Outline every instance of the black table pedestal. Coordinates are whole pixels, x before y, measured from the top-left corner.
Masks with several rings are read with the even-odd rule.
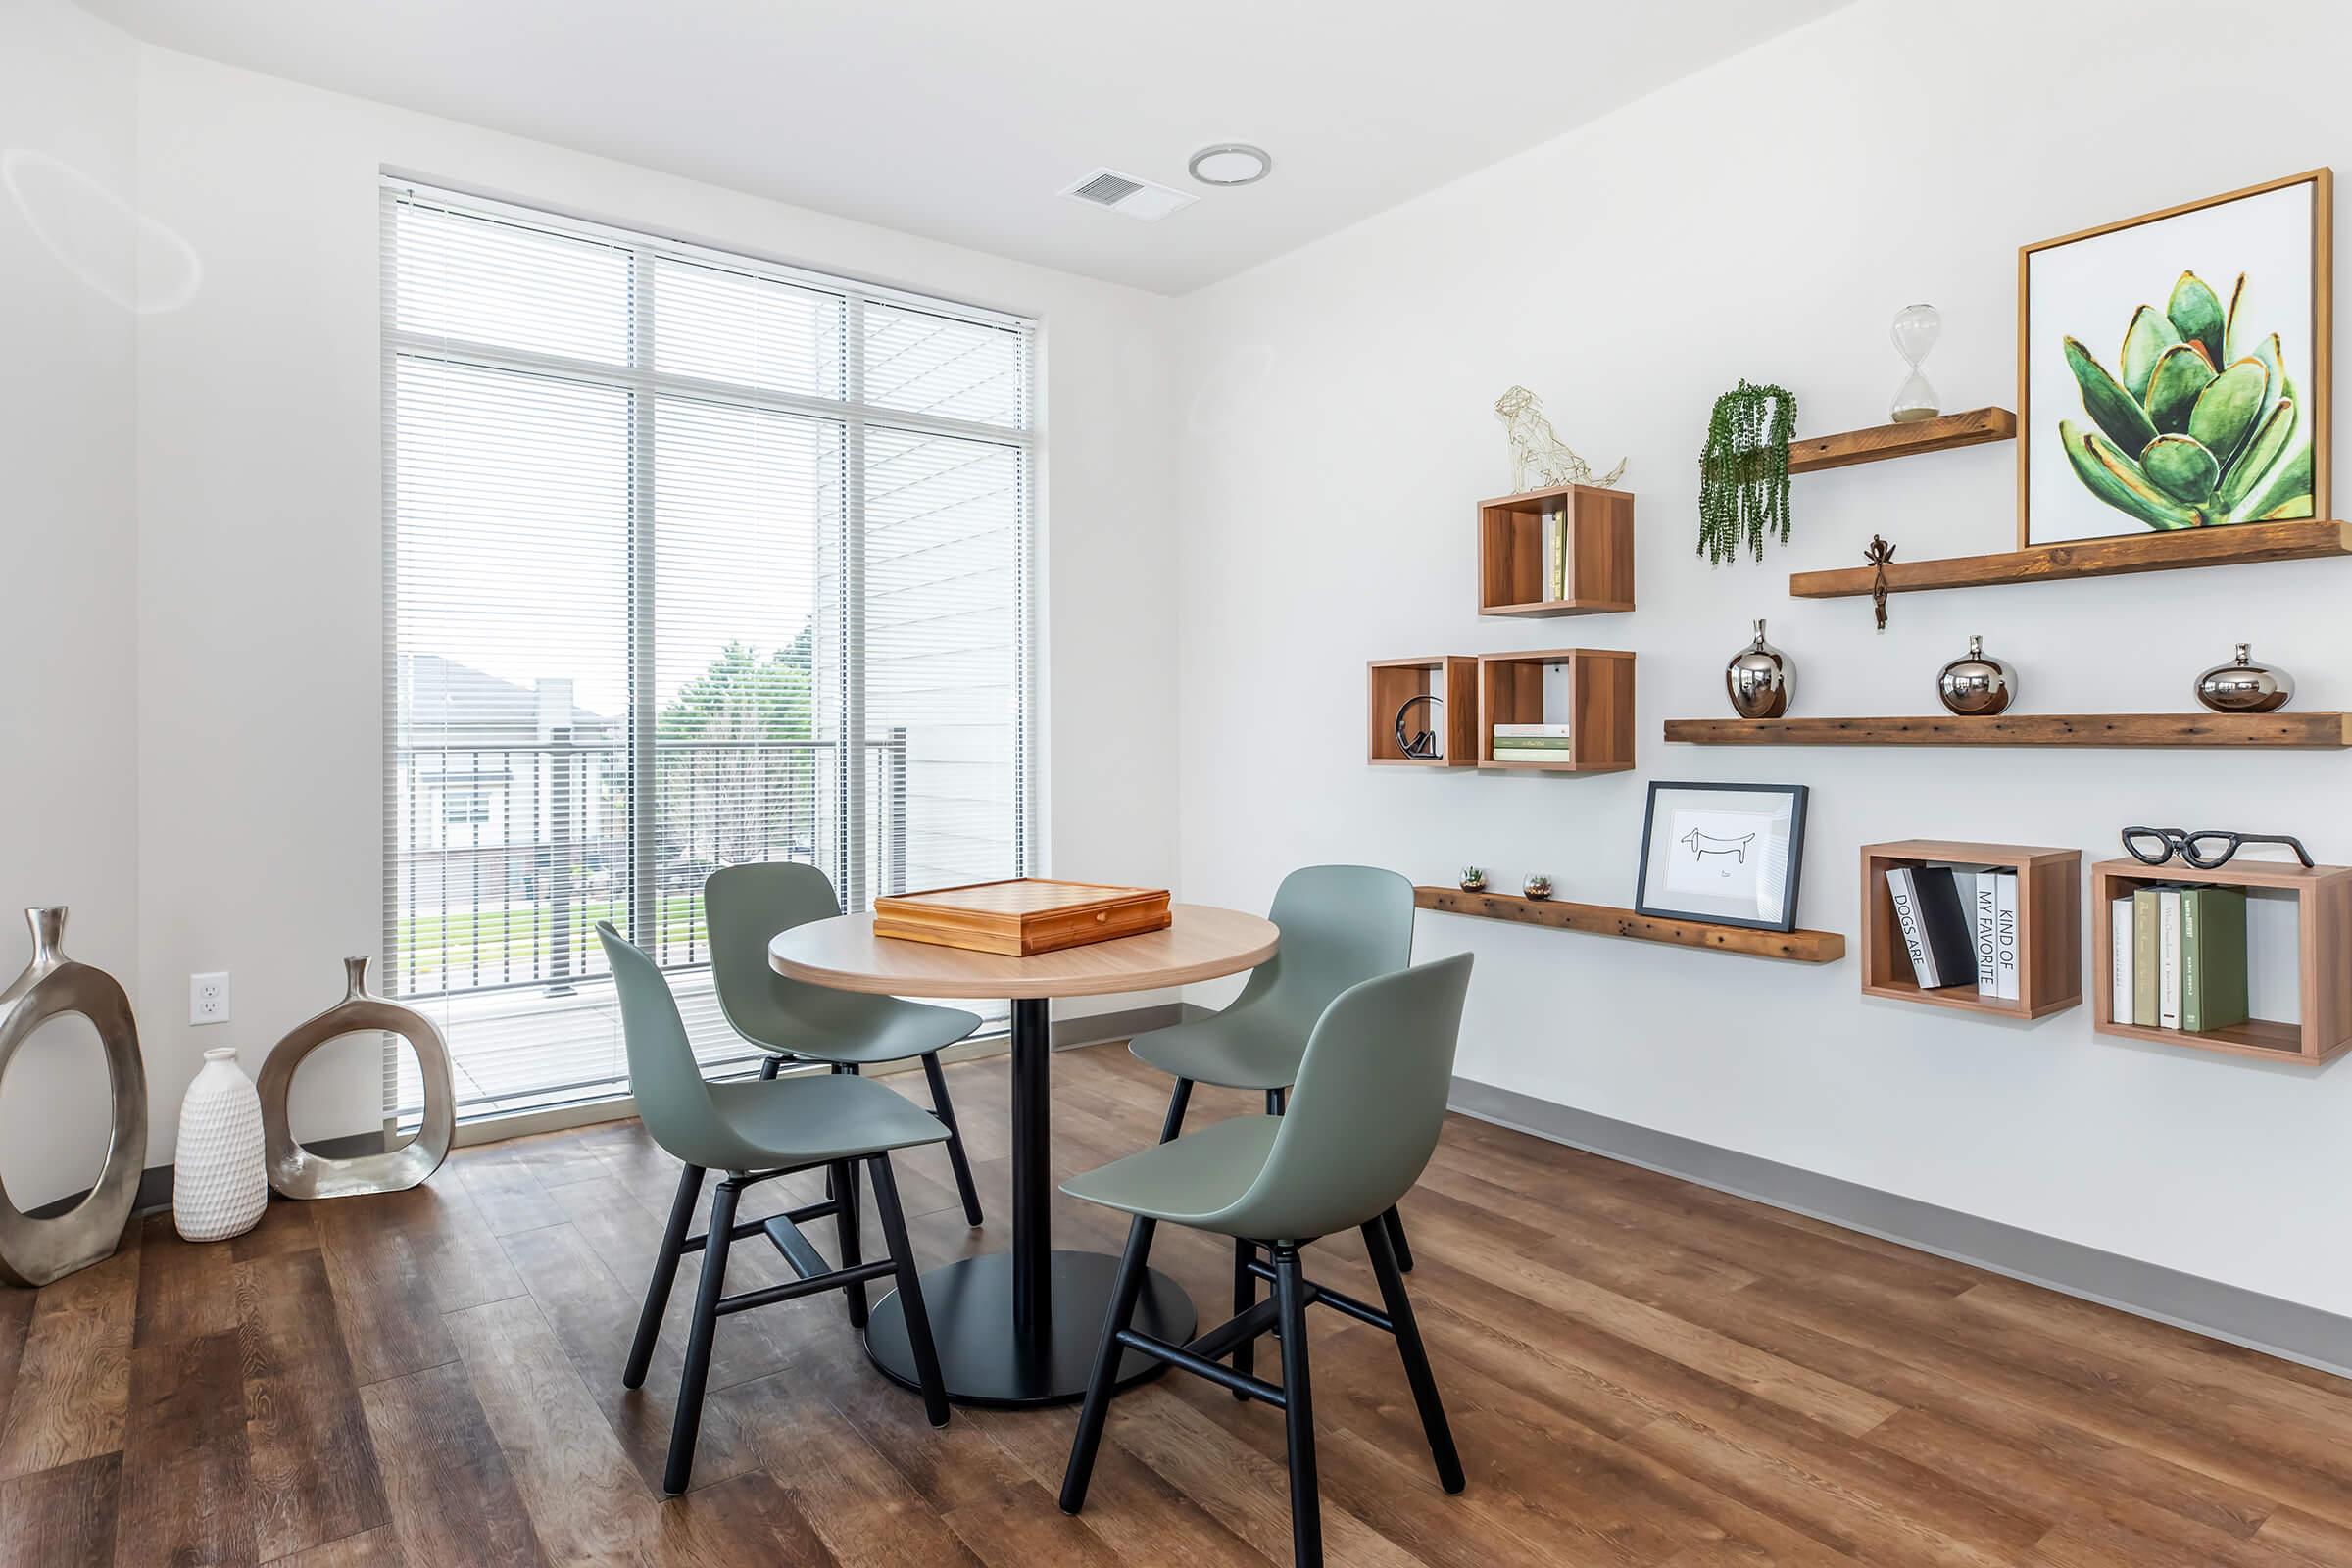
[[[965,1259],[924,1273],[923,1292],[950,1399],[968,1404],[1018,1407],[1076,1401],[1083,1395],[1099,1348],[1119,1259],[1115,1254],[1053,1249],[1050,1106],[1050,1007],[1044,999],[1018,999],[1012,1002],[1011,1054],[1012,1249]],[[1134,1325],[1143,1332],[1180,1345],[1193,1337],[1198,1319],[1192,1301],[1173,1279],[1150,1270]],[[917,1385],[897,1292],[872,1306],[867,1333],[868,1354],[887,1375],[911,1389]],[[1120,1386],[1156,1376],[1167,1364],[1129,1350],[1121,1367]]]

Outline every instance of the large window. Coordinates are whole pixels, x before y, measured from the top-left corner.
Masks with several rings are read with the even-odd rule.
[[[756,1059],[723,1023],[710,991],[700,887],[719,865],[785,858],[823,867],[852,909],[881,892],[1020,874],[1024,868],[1032,325],[1019,319],[392,181],[383,194],[388,635],[385,967],[390,993],[435,1016],[453,1047],[463,1115],[546,1107],[623,1091],[626,1063],[595,923],[609,918],[664,964],[708,1069]],[[414,1073],[387,1069],[387,1113],[415,1113]]]

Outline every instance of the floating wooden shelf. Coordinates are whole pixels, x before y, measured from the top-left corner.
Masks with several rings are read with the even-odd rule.
[[[1632,652],[1576,648],[1485,655],[1478,659],[1479,691],[1478,721],[1473,754],[1483,769],[1590,773],[1628,770],[1635,765],[1635,656]],[[1557,762],[1497,761],[1493,759],[1493,727],[1498,723],[1569,723],[1573,737],[1568,760]],[[1566,666],[1565,711],[1546,710],[1544,690],[1545,669],[1551,666]]]
[[[2104,1034],[2280,1061],[2319,1065],[2352,1048],[2352,867],[2240,859],[2207,872],[2177,860],[2153,868],[2132,858],[2099,861],[2091,867],[2094,1031]],[[2115,1022],[2112,964],[2112,902],[2146,885],[2193,883],[2290,892],[2297,903],[2298,1023],[2252,1017],[2242,1024],[2198,1033]]]
[[[1468,767],[1478,762],[1478,660],[1467,656],[1437,656],[1429,658],[1371,662],[1368,666],[1368,762],[1378,765],[1424,767]],[[1445,703],[1434,714],[1428,709],[1416,710],[1407,729],[1436,727],[1442,751],[1438,759],[1402,757],[1394,728],[1398,708],[1412,697],[1428,694],[1439,696]]]
[[[1804,929],[1783,932],[1645,915],[1632,909],[1420,885],[1414,893],[1419,907],[1473,916],[1813,964],[1836,962],[1845,954],[1845,939],[1840,933]]]
[[[2073,850],[1957,841],[1910,840],[1862,846],[1861,855],[1862,961],[1861,990],[1865,995],[2018,1019],[2035,1019],[2076,1005],[2082,1001],[2081,852]],[[1890,868],[1950,864],[2015,870],[2020,880],[2017,944],[2021,996],[2013,1000],[1982,997],[1971,985],[1923,990],[1915,981],[1885,874]]]
[[[1665,740],[1704,745],[1915,746],[2058,746],[2133,748],[2242,747],[2288,749],[2340,749],[2352,745],[2352,714],[2332,711],[2280,711],[2265,714],[2180,713],[2176,714],[2017,714],[1974,718],[1955,716],[1736,718],[1666,720]]]
[[[2329,519],[2249,523],[2079,541],[1982,556],[1894,562],[1886,568],[1889,593],[2047,581],[2253,563],[2306,560],[2352,555],[2352,524]],[[1863,597],[1873,591],[1875,568],[1863,566],[1794,573],[1788,581],[1791,595],[1806,598]]]
[[[1551,616],[1630,612],[1636,608],[1633,542],[1634,497],[1631,493],[1582,485],[1566,485],[1484,501],[1478,505],[1480,614],[1485,615]],[[1564,510],[1567,516],[1567,597],[1549,598],[1544,578],[1544,514]]]
[[[1787,466],[1790,475],[2015,438],[2016,416],[2005,408],[1985,407],[1924,420],[1886,424],[1790,441]]]

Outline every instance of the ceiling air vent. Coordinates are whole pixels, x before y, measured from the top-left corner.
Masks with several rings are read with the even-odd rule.
[[[1099,169],[1060,190],[1061,195],[1144,220],[1156,220],[1192,204],[1197,198],[1183,192],[1105,169]]]

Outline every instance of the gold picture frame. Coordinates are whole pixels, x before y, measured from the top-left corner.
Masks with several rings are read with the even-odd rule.
[[[2309,511],[2269,513],[2268,517],[2329,516],[2331,368],[2332,170],[2323,167],[2019,247],[2017,522],[2019,548],[2258,521],[2250,508],[2270,492],[2252,487],[2273,475],[2288,484],[2289,505],[2301,506],[2301,491],[2282,470],[2308,448]],[[2188,268],[2144,336],[2142,320],[2157,309],[2144,302],[2152,271],[2143,267],[2097,286],[2120,302],[2116,319],[2082,319],[2080,298],[2066,320],[2034,321],[2036,257],[2304,186],[2309,187],[2308,339],[2286,354],[2276,331],[2256,411],[2232,448],[2213,461],[2214,488],[2197,501],[2210,449],[2189,452],[2179,400],[2163,400],[2174,417],[2144,426],[2164,442],[2162,483],[2143,472],[2154,444],[2132,451],[2104,427],[2118,417],[2154,416],[2145,392],[2132,390],[2153,342],[2170,336],[2169,349],[2185,346],[2173,322],[2174,303],[2195,282],[2207,304],[2218,304],[2217,286],[2230,292],[2231,309],[2202,345],[2190,337],[2206,364],[2182,363],[2190,379],[2201,373],[2216,381],[2242,362],[2234,309],[2246,293],[2246,271],[2206,284]],[[2276,451],[2262,451],[2267,416],[2282,394],[2292,399],[2287,430]],[[2048,404],[2068,369],[2082,389],[2059,400],[2072,446]],[[2065,508],[2036,535],[2034,504],[2036,492]],[[2094,382],[2139,405],[2121,410],[2110,400],[2092,410]],[[2126,334],[2114,376],[2104,369],[2119,324]],[[2069,279],[2058,287],[2078,296],[2087,292],[2081,279]],[[2271,218],[2292,214],[2292,204],[2269,204]],[[2038,377],[2046,395],[2037,414],[2033,389]],[[2059,332],[2099,333],[2095,341],[2080,342]],[[2111,532],[2094,531],[2102,519],[2116,523]],[[2309,367],[2306,378],[2293,374],[2298,363]],[[2200,242],[2212,250],[2211,235],[2200,230]]]

